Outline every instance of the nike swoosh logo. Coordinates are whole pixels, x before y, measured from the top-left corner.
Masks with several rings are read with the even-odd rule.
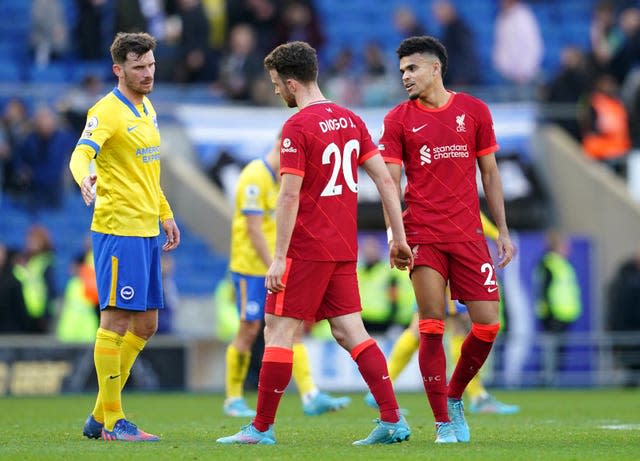
[[[120,377],[122,375],[118,375],[114,376],[110,375],[109,378],[110,379],[115,379]]]
[[[390,378],[389,375],[386,375],[382,377],[382,380],[388,380]]]
[[[423,128],[427,126],[429,124],[424,124],[418,127],[414,127],[412,128],[412,132],[415,133],[419,131]]]
[[[137,128],[137,125],[135,125],[131,127],[127,127],[127,131],[130,132],[131,132]]]
[[[494,291],[498,290],[498,287],[495,287],[491,288],[487,288],[488,292],[491,293],[496,292]]]
[[[274,392],[280,394],[284,393],[286,391],[284,390],[274,389]]]

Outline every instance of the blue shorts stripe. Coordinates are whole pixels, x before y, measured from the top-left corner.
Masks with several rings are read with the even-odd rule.
[[[231,272],[231,279],[233,283],[236,294],[236,302],[239,316],[242,320],[251,321],[262,320],[264,317],[264,309],[267,290],[264,284],[266,279],[262,276],[252,276]]]

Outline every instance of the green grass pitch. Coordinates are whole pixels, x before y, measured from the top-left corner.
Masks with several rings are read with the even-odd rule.
[[[0,397],[0,460],[154,460],[311,460],[315,461],[428,460],[509,460],[640,460],[640,390],[608,389],[604,390],[530,391],[496,392],[496,396],[507,402],[520,404],[521,413],[509,416],[487,415],[467,415],[473,438],[469,444],[434,445],[433,419],[423,394],[398,394],[400,405],[410,411],[407,418],[412,430],[411,439],[405,443],[384,446],[354,447],[350,442],[368,435],[377,413],[365,406],[360,395],[354,393],[351,405],[343,411],[317,417],[303,416],[297,393],[289,391],[281,403],[276,428],[277,446],[220,446],[215,443],[216,438],[234,433],[249,420],[226,417],[221,412],[222,396],[218,394],[187,394],[169,393],[147,394],[125,393],[123,402],[128,417],[146,431],[160,435],[163,439],[157,443],[106,442],[86,439],[81,436],[82,425],[93,403],[93,395],[28,398]],[[248,401],[255,404],[255,394],[249,394]]]

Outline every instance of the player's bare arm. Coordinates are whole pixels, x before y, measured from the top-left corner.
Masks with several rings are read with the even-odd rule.
[[[499,235],[496,241],[499,259],[498,266],[503,269],[512,259],[515,254],[516,250],[510,238],[506,222],[502,185],[500,176],[494,154],[489,154],[478,158],[478,162],[484,191],[492,218],[499,231]]]
[[[413,269],[413,255],[409,246],[407,243],[402,218],[400,201],[397,187],[380,155],[374,155],[364,162],[363,167],[375,183],[381,197],[383,205],[393,237],[389,245],[389,254],[391,267],[396,267],[401,270]]]
[[[266,275],[265,281],[265,285],[267,289],[273,292],[277,292],[281,291],[286,287],[281,280],[286,268],[286,257],[297,216],[299,204],[300,193],[303,177],[291,174],[283,174],[282,177],[281,187],[276,207],[276,243],[273,261]]]
[[[248,235],[252,245],[255,249],[258,255],[267,268],[270,266],[273,260],[271,255],[262,229],[263,219],[263,215],[247,214],[245,217]]]
[[[402,194],[400,185],[402,169],[401,165],[386,163],[387,168],[395,185],[398,195],[399,199],[402,200]],[[383,203],[383,214],[385,225],[387,229],[387,235],[389,244],[393,240],[393,236],[391,232],[390,223],[387,211]]]
[[[162,248],[165,251],[171,251],[178,247],[180,243],[180,232],[178,226],[173,218],[169,218],[162,222],[162,227],[166,237],[166,241]]]

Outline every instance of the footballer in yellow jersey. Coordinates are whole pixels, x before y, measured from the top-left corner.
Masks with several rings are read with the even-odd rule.
[[[117,87],[93,106],[88,112],[86,125],[73,155],[82,155],[88,160],[95,159],[96,174],[100,178],[96,185],[96,199],[91,229],[96,232],[115,235],[148,237],[159,235],[159,221],[173,217],[170,207],[160,187],[160,137],[156,113],[149,99],[144,95],[140,104],[134,104]],[[83,170],[81,180],[89,170]]]
[[[230,271],[243,274],[264,277],[268,268],[268,263],[267,255],[260,255],[261,248],[253,243],[253,239],[250,234],[254,231],[250,216],[258,216],[259,229],[264,238],[268,256],[274,252],[276,231],[274,213],[279,187],[278,174],[270,164],[267,158],[254,160],[245,166],[240,175],[236,186],[235,209],[231,229],[231,242]]]
[[[118,33],[110,47],[114,73],[118,78],[118,86],[88,111],[86,126],[71,157],[70,168],[74,178],[79,185],[83,199],[88,206],[95,201],[93,220],[91,225],[95,268],[101,314],[94,350],[94,356],[99,390],[94,409],[85,422],[82,434],[89,438],[100,438],[110,441],[158,441],[159,437],[146,433],[125,418],[121,403],[121,393],[135,360],[157,328],[159,308],[163,308],[159,230],[161,225],[167,240],[161,248],[166,251],[174,250],[180,243],[180,232],[173,218],[172,211],[160,187],[160,137],[155,110],[146,95],[152,91],[155,71],[155,39],[146,33]],[[96,164],[94,173],[89,169],[92,161]]]
[[[251,361],[251,351],[262,326],[266,293],[264,277],[271,262],[275,244],[275,218],[274,213],[279,187],[279,173],[280,159],[278,151],[280,136],[264,158],[253,160],[244,167],[238,179],[235,192],[234,214],[231,227],[231,245],[229,271],[234,288],[237,308],[240,319],[239,328],[226,351],[225,393],[226,397],[223,407],[224,414],[237,417],[251,417],[255,415],[255,411],[248,407],[243,395],[244,385]]]

